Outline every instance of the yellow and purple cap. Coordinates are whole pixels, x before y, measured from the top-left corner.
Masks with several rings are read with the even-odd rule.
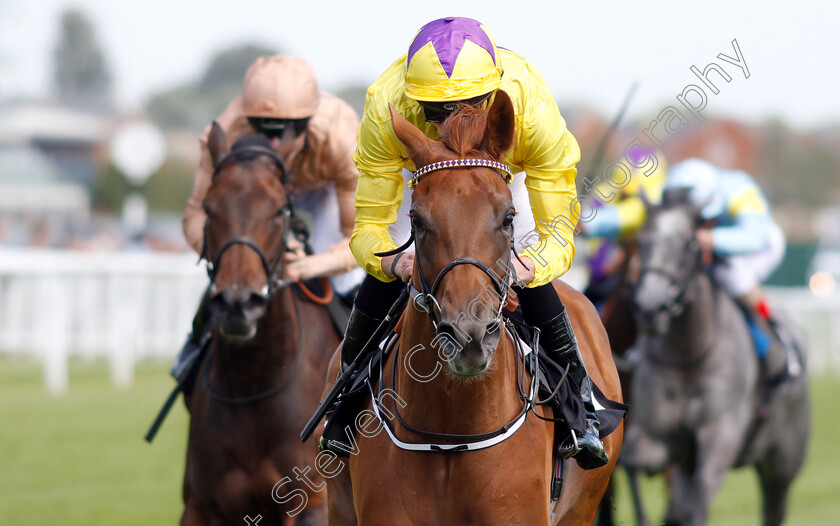
[[[501,85],[502,66],[498,50],[488,30],[479,21],[462,17],[447,17],[429,22],[420,29],[410,44],[406,60],[406,95],[410,98],[421,101],[438,102],[470,99],[493,91]]]

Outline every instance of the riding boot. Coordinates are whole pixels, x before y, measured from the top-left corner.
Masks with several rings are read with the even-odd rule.
[[[786,364],[785,371],[783,372],[785,379],[795,379],[802,375],[804,368],[804,360],[802,352],[794,337],[786,326],[771,316],[767,321],[776,338],[781,342],[785,352],[785,360]]]
[[[180,351],[170,371],[171,376],[177,381],[185,398],[191,395],[194,387],[198,361],[202,345],[209,336],[209,332],[212,331],[211,315],[209,307],[210,300],[209,287],[202,297],[192,323],[192,329]]]
[[[362,389],[357,392],[346,392],[341,395],[335,405],[327,413],[324,433],[319,443],[319,451],[328,450],[342,457],[348,456],[351,449],[348,431],[354,434],[353,423],[366,390]],[[346,368],[359,354],[370,339],[382,320],[368,316],[354,305],[348,323],[342,346],[339,376]],[[347,390],[351,389],[355,380],[355,376],[347,384]]]
[[[581,433],[576,433],[573,429],[571,438],[559,446],[559,452],[566,457],[573,456],[583,469],[593,469],[606,465],[609,461],[608,455],[599,436],[600,423],[594,407],[591,382],[584,365],[572,326],[565,307],[562,312],[550,320],[539,325],[541,343],[549,358],[564,369],[568,367],[568,379],[572,380],[573,386],[577,388],[585,409],[585,426]]]

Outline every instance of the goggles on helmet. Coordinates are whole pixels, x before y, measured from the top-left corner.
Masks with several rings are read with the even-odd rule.
[[[307,129],[310,118],[291,119],[254,117],[248,117],[249,124],[259,133],[270,139],[282,137],[287,128],[291,127],[295,137],[302,135]]]
[[[479,96],[464,100],[437,102],[418,101],[422,108],[427,122],[440,124],[453,112],[457,109],[460,104],[464,104],[483,109],[493,93],[490,92]]]

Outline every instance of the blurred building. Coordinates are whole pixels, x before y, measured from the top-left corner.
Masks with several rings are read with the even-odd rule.
[[[0,104],[0,244],[51,246],[64,237],[85,229],[90,219],[90,190],[107,149],[107,142],[115,121],[111,116],[70,108],[53,103],[36,101]]]
[[[761,141],[759,135],[753,128],[741,123],[720,119],[709,119],[702,123],[688,128],[675,136],[669,137],[665,145],[665,153],[671,164],[689,158],[695,157],[705,159],[719,167],[744,170],[752,174],[756,174],[759,163]]]

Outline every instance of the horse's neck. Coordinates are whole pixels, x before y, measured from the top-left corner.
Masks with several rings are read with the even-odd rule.
[[[686,291],[690,298],[685,307],[684,312],[673,321],[671,329],[665,339],[666,346],[671,349],[677,349],[684,359],[698,358],[708,351],[715,341],[718,324],[717,292],[709,275],[701,270],[692,280],[689,286],[691,290]]]
[[[246,395],[252,391],[263,391],[294,367],[300,351],[300,322],[295,304],[294,294],[290,287],[274,294],[265,313],[258,323],[256,335],[252,340],[242,344],[226,342],[221,335],[215,335],[211,355],[211,368],[210,373],[214,388],[220,390],[226,386],[238,395]]]
[[[414,427],[433,432],[455,434],[475,434],[495,430],[510,421],[521,409],[521,403],[517,393],[515,358],[510,339],[503,333],[489,370],[477,379],[460,379],[452,376],[445,361],[440,358],[437,348],[432,347],[431,342],[435,335],[433,328],[425,316],[410,308],[406,314],[397,367],[396,393],[406,405],[397,409],[405,422]],[[408,353],[419,345],[424,346],[410,355],[410,360],[406,359]],[[437,374],[428,381],[422,381],[435,370]],[[391,379],[390,370],[384,373],[386,378]],[[390,380],[385,387],[392,387]],[[411,367],[411,373],[407,369],[407,365]]]

